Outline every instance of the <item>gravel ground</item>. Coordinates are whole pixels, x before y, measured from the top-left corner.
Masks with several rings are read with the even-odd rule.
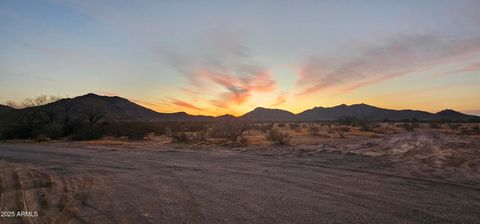
[[[0,143],[0,208],[3,216],[8,216],[7,211],[23,211],[38,212],[38,216],[31,214],[20,217],[1,217],[0,223],[214,223],[478,223],[480,219],[480,185],[476,182],[465,182],[424,175],[413,175],[402,171],[396,160],[385,157],[333,152],[329,150],[306,150],[285,148],[274,150],[216,150],[166,149],[159,150],[121,149],[112,147],[94,148],[78,147],[78,145],[24,144],[14,144]],[[352,151],[362,152],[357,146],[362,146],[365,142],[344,146]],[[383,145],[377,139],[375,144]],[[374,147],[373,143],[367,147]]]

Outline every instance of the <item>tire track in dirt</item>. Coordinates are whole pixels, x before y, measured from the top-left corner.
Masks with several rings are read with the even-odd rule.
[[[26,167],[3,166],[0,175],[1,184],[0,191],[1,195],[0,199],[1,211],[14,211],[15,213],[23,211],[34,213],[38,211],[38,217],[25,216],[15,217],[4,217],[0,218],[0,223],[5,224],[27,223],[29,224],[44,223],[61,224],[74,222],[75,223],[87,223],[87,221],[77,216],[78,211],[84,206],[82,205],[87,198],[94,180],[83,177],[73,177],[67,178],[57,177],[53,177],[33,169]]]
[[[383,176],[393,178],[416,181],[432,184],[446,185],[454,187],[465,188],[471,190],[480,191],[479,187],[467,185],[465,184],[446,181],[438,179],[431,179],[425,178],[385,172],[376,171],[365,169],[344,167],[344,166],[331,165],[318,162],[314,162],[310,161],[306,162],[292,161],[276,161],[261,159],[257,159],[241,158],[241,161],[244,161],[259,164],[266,166],[276,167],[285,166],[285,168],[297,168],[317,170],[320,169],[326,169],[334,171],[346,171],[350,172],[366,174],[379,176]]]

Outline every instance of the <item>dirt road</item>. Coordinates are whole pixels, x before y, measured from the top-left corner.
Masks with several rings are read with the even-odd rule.
[[[0,217],[0,223],[218,223],[478,223],[480,219],[480,187],[476,185],[401,175],[388,161],[373,157],[338,153],[281,150],[264,152],[246,152],[231,150],[187,150],[183,149],[155,150],[100,148],[88,148],[73,146],[53,146],[46,144],[11,144],[1,143],[0,148],[0,211],[38,211],[38,217],[27,216],[12,218]]]

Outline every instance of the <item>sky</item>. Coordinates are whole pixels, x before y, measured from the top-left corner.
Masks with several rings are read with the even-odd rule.
[[[285,109],[295,113],[317,106],[329,107],[341,104],[364,103],[389,109],[414,109],[436,112],[448,108],[480,116],[480,12],[480,0],[430,0],[310,1],[264,0],[258,1],[138,0],[0,0],[0,104],[45,94],[66,97],[73,97],[90,93],[121,96],[146,107],[162,112],[184,111],[191,114],[216,115],[230,114],[240,115],[258,107]]]

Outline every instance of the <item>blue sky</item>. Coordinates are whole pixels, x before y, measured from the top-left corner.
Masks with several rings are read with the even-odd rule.
[[[333,106],[339,104],[366,103],[389,108],[409,108],[436,111],[447,108],[480,114],[480,37],[480,5],[478,1],[150,1],[41,1],[5,0],[0,3],[0,101],[17,100],[42,94],[66,96],[72,97],[90,92],[107,95],[119,95],[156,110],[165,112],[184,111],[194,114],[242,114],[258,106],[281,108],[297,112],[316,106]]]

